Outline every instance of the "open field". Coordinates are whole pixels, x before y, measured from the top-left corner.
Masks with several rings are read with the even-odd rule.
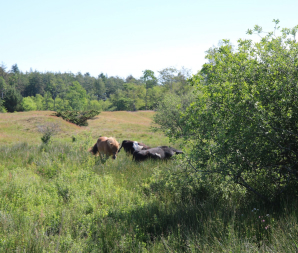
[[[126,112],[127,111],[111,112],[102,112],[97,116],[94,119],[88,120],[89,125],[85,127],[80,127],[73,124],[53,115],[54,112],[48,111],[31,111],[29,112],[21,112],[0,114],[0,144],[13,144],[26,141],[29,144],[40,144],[40,139],[42,134],[38,132],[38,126],[43,125],[49,122],[58,124],[61,131],[53,138],[65,141],[70,141],[72,137],[82,134],[86,134],[91,135],[95,142],[99,136],[114,136],[119,142],[125,139],[132,139],[152,145],[154,144],[163,145],[168,145],[168,140],[160,133],[153,133],[150,129],[154,112],[150,111]]]
[[[156,161],[132,162],[132,157],[121,151],[116,160],[109,159],[103,164],[98,157],[92,156],[88,151],[99,135],[115,136],[119,142],[125,139],[137,140],[153,146],[164,145],[170,143],[162,133],[152,133],[150,128],[154,112],[103,112],[90,121],[88,127],[79,127],[56,117],[51,116],[52,112],[26,112],[0,115],[0,252],[295,252],[298,248],[298,239],[297,200],[285,198],[279,207],[269,207],[244,201],[241,196],[241,189],[223,183],[207,176],[202,178],[184,173],[185,165],[183,160],[178,158],[166,163]],[[42,144],[37,127],[48,122],[58,123],[61,130],[48,145]]]

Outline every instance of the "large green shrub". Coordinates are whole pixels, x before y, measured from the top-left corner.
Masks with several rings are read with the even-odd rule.
[[[215,173],[222,176],[223,180],[229,180],[240,185],[265,200],[273,199],[286,191],[295,194],[297,188],[298,174],[298,59],[298,44],[295,39],[298,26],[292,29],[282,29],[280,37],[275,35],[280,27],[275,27],[275,31],[264,36],[260,42],[255,43],[250,40],[238,40],[238,46],[235,51],[228,40],[224,40],[221,46],[209,50],[206,57],[209,61],[199,72],[190,79],[191,84],[197,89],[196,96],[196,101],[192,103],[186,112],[182,114],[179,127],[176,131],[167,131],[168,135],[177,138],[184,137],[187,143],[193,143],[190,157],[195,168],[206,173]],[[255,32],[261,34],[262,28],[256,25],[254,30],[249,30],[250,35]],[[274,19],[276,26],[279,21]]]
[[[55,116],[61,117],[65,120],[73,123],[80,126],[87,126],[88,124],[87,120],[92,118],[100,113],[100,111],[94,110],[90,110],[88,111],[60,111],[55,113]]]
[[[37,110],[37,106],[33,99],[30,97],[27,97],[23,98],[23,100],[22,105],[25,111],[32,111]]]

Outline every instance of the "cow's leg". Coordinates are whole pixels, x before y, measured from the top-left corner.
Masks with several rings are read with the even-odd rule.
[[[109,157],[108,151],[106,146],[105,145],[103,153],[105,155],[105,159],[106,161]],[[106,145],[108,145],[107,142]]]
[[[104,164],[106,161],[105,157],[104,159],[104,154],[101,152],[99,152],[100,159],[102,164]]]

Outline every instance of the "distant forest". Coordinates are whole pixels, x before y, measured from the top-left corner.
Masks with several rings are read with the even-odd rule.
[[[168,94],[172,93],[180,96],[188,93],[191,88],[187,83],[187,80],[190,76],[190,70],[183,68],[179,70],[171,67],[160,70],[157,74],[150,70],[144,70],[142,77],[138,79],[129,74],[125,79],[117,76],[108,76],[102,73],[95,78],[88,73],[59,73],[47,72],[43,73],[38,71],[22,72],[16,63],[10,69],[2,63],[0,67],[0,112],[28,111],[33,110],[51,110],[55,111],[68,110],[75,110],[79,111],[88,110],[98,110],[111,111],[126,110],[130,111],[139,110],[153,110],[157,108],[159,102]]]

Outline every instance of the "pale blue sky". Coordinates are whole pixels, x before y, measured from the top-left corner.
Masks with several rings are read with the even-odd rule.
[[[244,1],[228,0],[224,1],[212,0],[207,1],[179,0],[160,0],[144,1],[128,0],[124,1],[118,0],[103,1],[99,0],[71,1],[59,0],[45,1],[29,0],[23,1],[9,0],[2,0],[0,6],[0,63],[4,63],[9,70],[13,64],[17,63],[21,71],[35,70],[40,71],[83,73],[89,72],[92,76],[96,76],[102,72],[110,76],[119,76],[124,78],[131,74],[136,77],[140,77],[144,69],[150,69],[156,72],[170,66],[178,68],[184,67],[190,69],[195,73],[199,70],[204,62],[205,51],[212,46],[217,45],[220,39],[230,39],[235,44],[238,38],[253,38],[246,35],[247,30],[257,24],[270,32],[273,28],[272,19],[280,19],[282,27],[292,27],[298,24],[298,0],[258,0]]]

